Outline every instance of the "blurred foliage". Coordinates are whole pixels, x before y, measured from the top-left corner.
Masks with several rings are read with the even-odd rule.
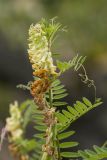
[[[29,27],[30,24],[36,21],[37,17],[41,16],[41,11],[39,10],[38,3],[34,0],[8,0],[0,0],[0,20],[1,18],[0,25],[0,30],[4,35],[8,41],[8,42],[13,42],[13,44],[18,46],[19,44],[23,46],[21,47],[24,47],[27,37],[27,31]]]
[[[62,22],[63,24],[67,24],[68,26],[68,34],[64,36],[68,42],[69,48],[70,46],[75,50],[80,50],[78,51],[84,54],[89,53],[91,54],[106,53],[107,47],[107,40],[106,38],[107,34],[106,30],[107,26],[107,20],[106,16],[107,12],[107,1],[103,0],[92,0],[88,1],[84,0],[80,1],[80,0],[30,0],[0,0],[0,30],[4,35],[9,42],[14,42],[14,46],[15,45],[15,41],[17,46],[19,46],[18,43],[24,47],[26,46],[27,32],[28,28],[31,23],[34,23],[42,17],[46,17],[51,18],[57,15]]]

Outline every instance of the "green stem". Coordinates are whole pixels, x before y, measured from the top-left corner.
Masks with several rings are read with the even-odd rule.
[[[49,155],[45,152],[44,152],[42,157],[41,160],[47,160],[48,156]]]
[[[53,95],[52,94],[52,89],[50,87],[49,92],[49,96],[50,108],[52,108]]]
[[[60,152],[60,148],[59,143],[58,135],[56,135],[57,142],[57,146],[58,156],[58,160],[61,160]]]
[[[53,145],[54,149],[57,148],[58,156],[58,160],[61,160],[60,151],[59,141],[58,137],[57,133],[58,135],[56,125],[55,123],[52,128],[53,136],[52,141],[53,139]],[[52,107],[52,103],[53,99],[52,95],[53,97],[52,93],[52,89],[50,87],[49,92],[49,99],[51,109]],[[55,115],[53,115],[54,117],[55,119]],[[55,141],[56,141],[56,142],[55,143]]]

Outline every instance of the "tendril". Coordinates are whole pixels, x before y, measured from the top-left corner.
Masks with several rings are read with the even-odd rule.
[[[96,101],[96,86],[94,80],[89,79],[89,78],[86,71],[85,67],[81,64],[81,68],[82,68],[84,73],[79,73],[80,78],[81,76],[81,80],[85,85],[86,83],[89,88],[92,87],[94,88],[94,93],[95,103]]]

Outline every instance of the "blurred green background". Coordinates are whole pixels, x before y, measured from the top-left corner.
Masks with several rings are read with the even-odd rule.
[[[32,80],[32,70],[28,60],[27,47],[28,31],[30,24],[38,22],[41,18],[45,18],[49,19],[58,16],[58,21],[62,23],[62,25],[67,27],[67,32],[60,33],[60,34],[54,45],[52,49],[56,52],[61,54],[61,59],[66,60],[71,58],[78,53],[87,56],[87,60],[85,64],[89,77],[95,81],[97,88],[97,96],[102,98],[104,102],[102,106],[89,113],[83,117],[71,127],[76,130],[77,134],[74,138],[81,143],[80,148],[85,148],[89,147],[93,144],[101,145],[107,138],[107,106],[106,108],[107,100],[107,0],[0,0],[0,118],[0,122],[1,128],[6,117],[8,113],[9,102],[10,103],[17,99],[20,102],[30,97],[29,93],[16,88],[16,85],[22,83],[26,84],[28,81]],[[70,71],[68,71],[62,78],[63,84],[64,82],[68,90],[69,94],[67,101],[72,104],[76,99],[81,99],[82,96],[86,96],[92,101],[94,96],[93,90],[88,88],[82,84],[80,80],[76,74]],[[2,153],[2,160],[6,160],[5,148]]]

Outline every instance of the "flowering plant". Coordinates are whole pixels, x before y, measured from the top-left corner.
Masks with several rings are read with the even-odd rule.
[[[74,149],[78,144],[78,142],[72,141],[67,141],[67,138],[75,134],[75,131],[67,130],[69,126],[72,126],[72,123],[85,114],[96,107],[102,104],[101,99],[96,97],[96,87],[93,80],[89,79],[83,64],[86,58],[87,57],[77,55],[71,60],[67,62],[63,62],[58,60],[56,61],[56,65],[53,64],[53,56],[56,56],[51,52],[51,47],[56,35],[56,32],[61,30],[61,23],[56,23],[55,19],[51,19],[49,22],[43,19],[35,25],[31,25],[29,31],[29,43],[28,54],[30,62],[32,66],[33,72],[33,81],[28,83],[27,85],[19,85],[18,87],[29,90],[34,100],[28,100],[24,102],[19,106],[17,102],[14,103],[14,105],[10,105],[10,116],[12,117],[6,119],[6,129],[8,133],[9,147],[10,150],[13,154],[13,156],[20,160],[62,160],[64,157],[68,159],[72,158],[73,159],[96,160],[107,158],[107,152],[106,143],[103,147],[94,146],[93,151],[89,150],[82,151]],[[68,69],[72,69],[77,72],[80,77],[82,82],[88,85],[88,87],[93,87],[95,94],[95,99],[93,103],[88,100],[87,98],[83,97],[82,101],[78,101],[72,106],[69,105],[62,99],[68,95],[68,94],[64,86],[58,78]],[[31,139],[26,138],[25,134],[27,130],[27,127],[32,121],[35,129],[35,132]],[[78,72],[82,70],[82,73]],[[60,105],[60,111],[58,108]]]

